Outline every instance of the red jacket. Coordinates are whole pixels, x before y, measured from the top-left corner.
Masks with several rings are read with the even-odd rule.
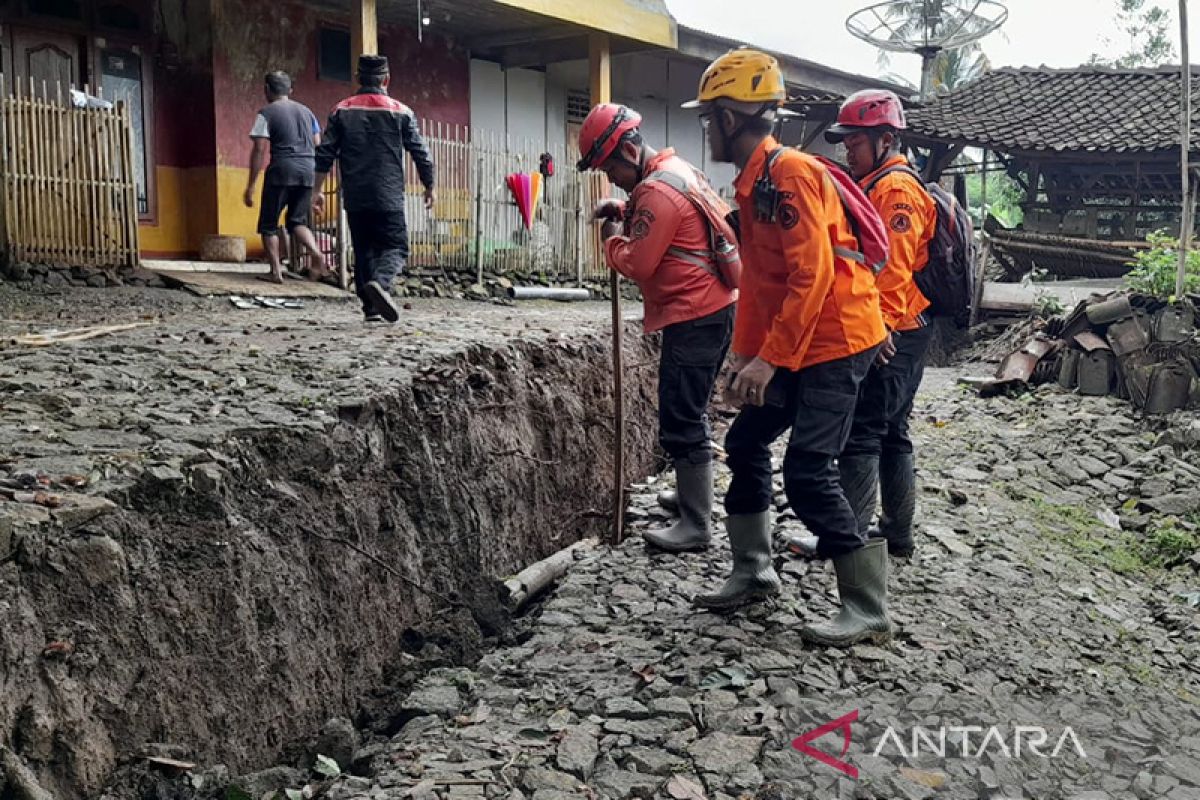
[[[737,292],[728,288],[710,272],[672,250],[707,251],[711,248],[708,222],[688,199],[661,181],[645,181],[634,187],[626,214],[626,234],[609,238],[603,243],[608,266],[638,284],[644,299],[644,327],[647,332],[657,331],[669,325],[699,318],[716,312],[737,301]],[[668,147],[645,164],[645,174],[666,169],[691,178],[691,167]]]

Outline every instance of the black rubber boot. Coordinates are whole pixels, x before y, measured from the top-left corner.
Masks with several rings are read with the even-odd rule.
[[[697,595],[693,601],[696,606],[716,610],[731,610],[741,606],[771,598],[780,592],[781,582],[772,565],[771,533],[769,512],[729,515],[726,525],[733,554],[733,564],[730,576],[717,593]]]
[[[882,510],[879,528],[882,538],[886,539],[889,553],[897,557],[911,557],[915,548],[913,533],[917,492],[914,457],[912,453],[885,453],[880,462],[879,471]]]
[[[713,466],[711,462],[704,464],[693,464],[684,459],[675,463],[678,489],[677,493],[680,518],[675,524],[667,528],[644,533],[643,538],[650,545],[669,552],[683,552],[705,550],[711,541],[711,522],[713,495]]]
[[[657,501],[660,507],[672,514],[679,514],[678,492],[673,489],[664,489],[657,494]]]

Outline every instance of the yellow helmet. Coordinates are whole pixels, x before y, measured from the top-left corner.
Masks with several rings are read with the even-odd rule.
[[[706,69],[701,77],[697,99],[683,103],[683,108],[695,108],[722,98],[740,103],[781,105],[786,99],[785,82],[777,60],[764,52],[745,48],[730,51],[713,61]]]

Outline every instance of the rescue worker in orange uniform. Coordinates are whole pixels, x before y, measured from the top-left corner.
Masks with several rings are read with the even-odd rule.
[[[729,348],[737,291],[724,283],[711,244],[710,223],[695,202],[707,202],[713,212],[723,218],[730,210],[715,194],[702,174],[668,148],[658,152],[645,142],[639,129],[641,115],[625,106],[604,103],[593,108],[581,127],[579,170],[602,170],[610,181],[630,195],[629,203],[607,200],[595,210],[601,220],[607,266],[638,284],[644,299],[644,329],[648,333],[662,330],[658,388],[659,442],[674,462],[680,519],[669,527],[643,534],[648,544],[669,552],[699,551],[710,545],[713,492],[713,456],[707,410],[714,385]]]
[[[931,304],[915,284],[914,275],[926,266],[937,223],[937,207],[900,148],[900,133],[906,126],[901,102],[894,93],[884,90],[865,90],[849,96],[839,110],[838,120],[824,135],[832,143],[844,143],[851,173],[881,215],[889,234],[889,259],[877,279],[885,325],[889,331],[888,358],[874,366],[862,386],[849,441],[839,460],[842,485],[862,531],[886,539],[889,552],[896,557],[910,557],[914,549],[913,528],[917,492],[912,439],[909,434],[909,420],[921,380],[932,331],[925,313]],[[813,556],[817,542],[811,537],[794,537],[788,548],[801,555]],[[870,528],[879,490],[882,511],[878,528]]]
[[[823,164],[794,148],[782,148],[770,133],[785,95],[784,79],[775,58],[757,51],[739,48],[715,60],[702,75],[697,98],[684,107],[699,107],[713,160],[735,164],[743,271],[732,348],[734,377],[728,395],[743,406],[725,438],[726,460],[734,476],[724,501],[733,559],[732,574],[719,591],[694,598],[700,607],[726,609],[778,594],[781,583],[772,566],[771,527],[772,481],[771,444],[784,433],[790,434],[783,465],[784,487],[791,509],[818,538],[818,555],[833,560],[842,607],[834,620],[805,626],[800,634],[811,643],[844,647],[868,639],[880,641],[891,635],[886,606],[887,555],[882,541],[867,542],[841,489],[836,462],[849,434],[858,390],[886,337],[873,271],[843,254],[859,251],[834,182]]]

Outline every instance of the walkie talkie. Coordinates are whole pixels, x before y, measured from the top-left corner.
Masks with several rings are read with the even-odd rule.
[[[767,155],[764,164],[762,173],[755,182],[753,189],[753,197],[756,221],[764,223],[775,223],[779,201],[779,192],[770,176],[770,168],[784,148],[778,148]]]

